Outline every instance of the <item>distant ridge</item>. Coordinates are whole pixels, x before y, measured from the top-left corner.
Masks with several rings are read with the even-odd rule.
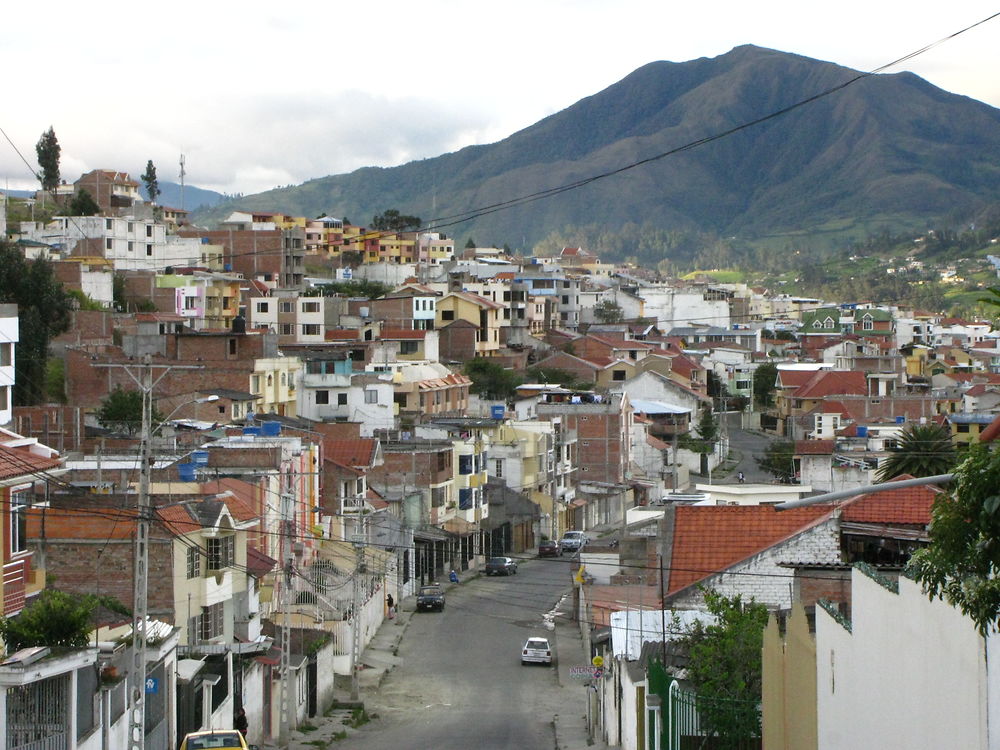
[[[1000,111],[980,102],[942,91],[912,73],[872,76],[791,113],[682,154],[674,155],[560,195],[481,217],[444,231],[459,237],[473,236],[485,243],[529,248],[549,233],[568,226],[599,225],[613,231],[628,223],[756,238],[789,232],[804,236],[876,225],[895,231],[924,228],[941,217],[971,212],[1000,199]],[[720,56],[679,63],[656,62],[643,66],[619,82],[503,140],[392,168],[365,168],[227,202],[200,217],[217,220],[236,207],[314,216],[330,213],[361,223],[388,207],[431,220],[431,200],[435,196],[438,217],[458,214],[609,171],[753,120],[856,77],[858,71],[792,54],[746,45]]]

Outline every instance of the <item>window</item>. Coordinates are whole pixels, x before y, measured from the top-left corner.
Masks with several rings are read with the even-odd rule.
[[[135,229],[134,222],[128,222],[127,227],[127,231],[130,233],[134,233]]]
[[[377,390],[373,389],[365,389],[365,404],[378,404],[378,394]]]
[[[186,296],[184,300],[184,306],[185,310],[195,310],[197,303],[197,298],[190,296]]]
[[[451,321],[455,320],[455,312],[452,310],[442,310],[441,313],[442,320]]]
[[[957,433],[970,433],[970,424],[959,424],[955,427],[957,427]]]
[[[318,405],[325,405],[329,404],[329,390],[317,390],[315,393],[315,403]]]
[[[418,342],[414,341],[403,341],[400,345],[400,354],[416,354],[418,351]]]
[[[320,313],[320,303],[317,301],[311,301],[302,303],[302,313]]]
[[[10,515],[10,554],[17,554],[26,550],[26,524],[25,509],[31,504],[32,494],[32,488],[28,486],[11,491]]]
[[[150,239],[153,235],[153,229],[152,225],[146,225],[146,237]]]
[[[294,324],[281,324],[280,327],[279,334],[289,336],[294,334]]]
[[[293,302],[283,301],[279,303],[279,312],[284,313],[289,313],[293,312]]]
[[[256,303],[256,312],[261,313],[267,313],[269,310],[269,302],[260,302],[260,301]]]
[[[567,295],[562,295],[561,299],[561,303],[564,305],[568,305],[569,303],[569,296]]]
[[[615,370],[612,374],[613,381],[624,381],[626,378],[626,370]]]
[[[109,231],[113,229],[113,219],[109,218],[105,220],[106,230],[110,230]]]
[[[187,579],[199,577],[201,574],[201,551],[199,547],[189,547],[187,550]]]
[[[8,366],[12,365],[13,343],[0,343],[0,366]]]
[[[237,353],[237,341],[234,337],[228,340],[228,351],[230,356],[235,356]]]
[[[206,641],[223,636],[224,630],[224,603],[219,603],[208,606],[202,608],[202,613],[199,619],[199,629],[198,636],[201,641]]]
[[[134,242],[132,241],[128,241],[127,244],[127,251],[129,252],[133,252],[134,248]]]
[[[348,398],[347,393],[338,393],[337,397],[337,401],[338,405],[343,406],[348,404]]]
[[[235,535],[211,538],[207,539],[207,570],[212,571],[222,570],[222,569],[233,566],[235,562]]]
[[[498,478],[503,478],[503,460],[499,459],[495,461],[495,470],[494,475]]]
[[[10,386],[0,386],[0,411],[8,409],[10,401],[9,398],[10,390]]]
[[[146,247],[146,255],[148,256],[152,256],[153,254],[153,248],[151,244],[147,244]]]
[[[869,331],[874,329],[874,322],[871,316],[866,315],[863,320],[862,326],[863,330]]]
[[[303,324],[301,327],[303,336],[316,336],[320,335],[320,324]]]
[[[110,238],[106,238],[105,245],[106,243],[106,249],[110,251],[113,247],[113,240]]]

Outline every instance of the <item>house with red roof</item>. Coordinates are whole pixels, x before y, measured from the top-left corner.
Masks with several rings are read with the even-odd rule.
[[[837,505],[814,505],[782,510],[767,505],[749,506],[667,506],[662,528],[668,533],[663,543],[666,601],[676,608],[697,608],[701,601],[701,585],[729,595],[740,594],[745,598],[752,597],[773,609],[788,609],[797,599],[810,609],[820,597],[849,603],[849,567],[863,562],[895,577],[905,565],[912,551],[927,543],[931,507],[939,490],[934,486],[923,486],[888,490],[857,496]]]

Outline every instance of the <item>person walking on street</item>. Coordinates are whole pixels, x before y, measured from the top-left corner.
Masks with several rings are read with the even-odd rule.
[[[388,612],[388,616],[389,620],[394,619],[396,612],[394,604],[394,599],[391,594],[387,594],[386,600]]]
[[[247,735],[248,727],[248,721],[245,713],[245,709],[241,707],[238,711],[234,721],[234,728],[240,732],[245,739]]]
[[[459,581],[458,575],[454,569],[452,569],[449,575],[449,580],[453,583],[458,583]]]
[[[741,485],[745,482],[745,477],[743,472],[739,471],[737,474],[738,481]]]

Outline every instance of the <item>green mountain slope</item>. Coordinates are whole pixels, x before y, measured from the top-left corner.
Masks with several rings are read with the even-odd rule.
[[[805,234],[879,223],[893,230],[926,227],[930,221],[1000,200],[1000,111],[977,101],[944,92],[910,73],[871,77],[792,112],[724,138],[558,195],[488,215],[442,230],[459,237],[473,236],[481,243],[528,248],[550,232],[571,225],[599,224],[613,230],[628,222],[760,239],[788,232]],[[495,144],[474,147],[389,169],[367,168],[222,204],[201,219],[219,219],[236,206],[314,216],[327,213],[366,223],[374,213],[393,207],[426,219],[451,216],[559,186],[675,149],[766,115],[849,80],[858,72],[834,64],[752,46],[741,46],[720,57],[679,63],[658,62],[643,66],[618,83]]]

